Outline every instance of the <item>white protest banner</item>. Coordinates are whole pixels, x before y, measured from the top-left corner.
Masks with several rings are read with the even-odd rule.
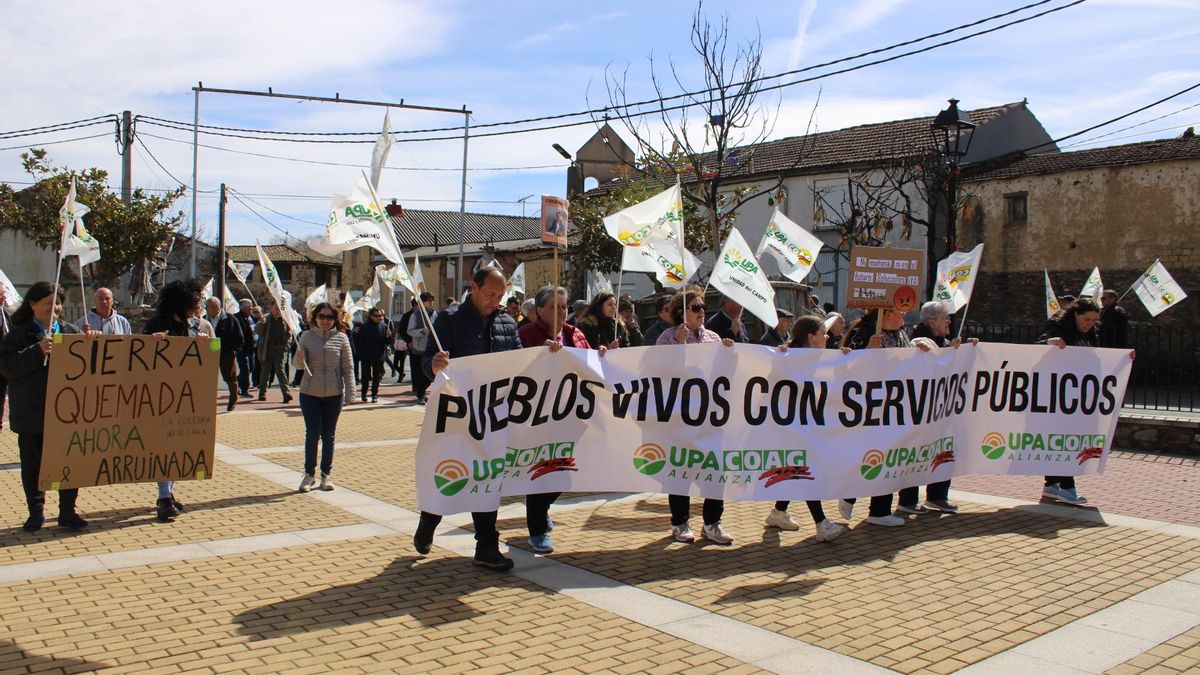
[[[382,131],[376,142],[372,155],[370,180],[375,189],[378,190],[383,168],[386,163],[391,147],[395,143],[395,138],[390,132],[390,109],[385,114]]]
[[[22,300],[22,296],[18,293],[11,281],[4,272],[0,269],[0,286],[5,292],[5,298],[4,305],[0,308],[11,312],[16,310]]]
[[[343,252],[366,246],[376,249],[391,262],[398,263],[402,260],[391,221],[376,198],[373,188],[364,174],[357,181],[349,196],[335,194],[332,199],[325,234],[310,239],[308,243],[313,250],[324,255],[339,256]]]
[[[1078,297],[1088,297],[1098,302],[1103,291],[1103,285],[1098,267],[1095,267],[1086,281]]]
[[[276,268],[260,244],[256,240],[256,247],[262,275],[269,291],[276,304],[280,307],[283,320],[294,336],[299,335],[300,330],[290,303],[290,294],[284,290]]]
[[[822,241],[786,217],[780,210],[776,208],[755,254],[761,259],[764,252],[769,253],[778,263],[781,273],[798,283],[804,283],[823,245]]]
[[[682,223],[683,213],[681,188],[678,183],[663,192],[643,201],[616,212],[604,218],[603,223],[607,234],[624,246],[637,246],[662,242],[673,237],[675,223]]]
[[[969,304],[975,282],[978,277],[978,271],[982,255],[983,245],[981,242],[969,252],[954,252],[938,263],[936,273],[937,282],[934,291],[934,298],[946,305],[948,313],[952,314]]]
[[[725,244],[717,260],[708,284],[727,297],[737,302],[769,326],[773,326],[778,320],[777,310],[774,302],[775,292],[750,248],[735,226],[730,231]]]
[[[833,350],[793,349],[783,353],[755,345],[703,344],[612,350],[602,358],[592,350],[534,348],[453,359],[435,380],[415,457],[419,508],[438,514],[496,510],[502,496],[552,492],[650,492],[745,500],[827,499],[876,495],[968,474],[1075,475],[1100,473],[1105,466],[1132,362],[1126,350],[987,343],[922,353],[914,349],[864,350],[845,355]]]
[[[1047,318],[1051,318],[1061,310],[1057,297],[1052,287],[1050,279],[1048,275],[1048,271],[1044,270],[1045,280],[1045,298]]]
[[[523,261],[515,269],[513,273],[507,281],[506,296],[510,296],[513,293],[517,293],[526,294],[525,285],[526,285],[525,276],[525,265]]]
[[[1135,284],[1134,289],[1137,295],[1151,315],[1156,317],[1168,308],[1185,299],[1187,295],[1162,264],[1157,259]]]

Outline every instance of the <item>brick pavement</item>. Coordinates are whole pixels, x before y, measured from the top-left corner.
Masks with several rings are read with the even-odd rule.
[[[382,535],[358,541],[335,542],[0,585],[0,607],[33,609],[0,614],[0,670],[85,670],[105,663],[124,670],[181,669],[203,672],[337,670],[485,670],[665,672],[754,669],[704,646],[703,634],[688,641],[510,575],[480,574],[464,559],[436,546],[430,557],[416,558],[407,535]],[[676,544],[668,539],[666,498],[649,496],[604,504],[555,509],[555,561],[719,616],[902,672],[948,672],[1010,649],[1200,567],[1198,539],[1055,517],[1026,508],[1003,509],[970,503],[956,516],[922,518],[902,528],[886,529],[862,525],[862,503],[852,531],[833,544],[816,543],[803,504],[792,507],[801,532],[763,530],[767,503],[728,503],[724,524],[737,539],[733,547]],[[151,485],[85,489],[80,504],[100,526],[88,534],[0,532],[0,564],[361,522],[358,516],[220,462],[215,480],[180,484],[181,498],[198,506],[172,525],[152,524]],[[412,442],[338,449],[334,472],[338,485],[413,510]],[[221,414],[218,424],[222,443],[245,449],[299,445],[303,426],[294,410]],[[337,436],[344,441],[410,438],[420,434],[420,412],[401,406],[348,408]],[[1110,672],[1194,668],[1200,636],[1195,627],[1117,665]],[[1134,486],[1171,476],[1195,486],[1197,466],[1117,455],[1110,466]],[[16,472],[0,473],[0,510],[15,526],[23,510]],[[527,549],[519,508],[500,523],[506,542]],[[961,490],[998,494],[1009,477],[956,480]],[[261,457],[298,472],[302,452],[264,453]],[[1111,495],[1090,477],[1080,484],[1092,495]],[[696,500],[692,525],[701,521]]]

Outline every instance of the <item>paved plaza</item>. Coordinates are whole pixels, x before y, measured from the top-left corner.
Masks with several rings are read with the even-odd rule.
[[[529,550],[521,500],[507,499],[499,517],[502,536],[517,564],[512,575],[474,569],[469,515],[446,518],[430,555],[420,557],[410,546],[417,520],[413,459],[423,417],[404,386],[390,385],[377,405],[348,407],[339,421],[334,491],[297,494],[304,426],[296,406],[250,403],[219,417],[215,478],[177,484],[176,495],[188,508],[174,523],[155,523],[152,484],[83,489],[78,504],[92,526],[75,534],[52,525],[32,535],[19,530],[25,515],[14,434],[0,431],[0,672],[78,672],[96,669],[207,672],[797,672],[1174,673],[1200,670],[1200,461],[1114,452],[1106,475],[1079,481],[1094,509],[1041,504],[1038,477],[972,477],[956,480],[952,498],[964,507],[958,515],[910,517],[905,528],[868,527],[862,502],[847,534],[832,544],[816,542],[804,505],[793,506],[800,532],[763,529],[769,503],[729,502],[723,524],[736,540],[730,547],[672,542],[666,496],[654,494],[565,495],[553,509],[555,554],[535,557]],[[699,500],[694,500],[692,526],[700,526]]]

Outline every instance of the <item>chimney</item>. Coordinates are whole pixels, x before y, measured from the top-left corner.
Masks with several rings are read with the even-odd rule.
[[[398,204],[396,199],[392,199],[390,204],[385,206],[385,211],[389,217],[393,217],[402,218],[404,215],[404,211],[402,206]]]

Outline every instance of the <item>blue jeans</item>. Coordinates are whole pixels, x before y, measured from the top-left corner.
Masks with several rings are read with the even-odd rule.
[[[327,397],[317,397],[301,393],[299,397],[300,406],[305,424],[305,473],[310,476],[315,475],[317,460],[317,443],[319,438],[321,442],[321,471],[325,476],[331,473],[334,450],[334,439],[337,421],[343,406],[343,397],[339,395]]]

